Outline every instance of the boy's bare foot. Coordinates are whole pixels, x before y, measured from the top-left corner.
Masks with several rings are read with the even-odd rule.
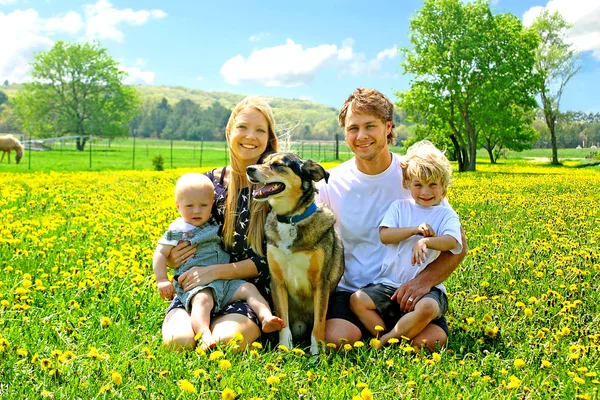
[[[285,323],[284,322],[281,318],[271,315],[270,317],[267,317],[263,319],[262,324],[262,332],[267,333],[278,331],[285,327]]]

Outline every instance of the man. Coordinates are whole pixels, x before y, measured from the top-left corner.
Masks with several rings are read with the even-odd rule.
[[[319,182],[317,200],[328,205],[337,217],[336,228],[344,243],[345,272],[338,286],[337,292],[331,295],[326,330],[326,340],[339,346],[342,338],[352,343],[360,339],[366,331],[349,306],[350,296],[361,287],[370,283],[379,271],[386,253],[386,246],[380,242],[378,226],[391,203],[397,199],[410,197],[410,193],[402,187],[402,173],[398,155],[390,153],[389,146],[394,141],[393,104],[378,90],[359,88],[346,101],[340,111],[338,120],[345,133],[346,140],[355,157],[330,170],[329,183]],[[453,272],[468,251],[463,233],[462,241],[464,245],[462,253],[456,255],[445,252],[413,279],[400,286],[397,299],[401,310],[406,313],[412,311],[416,302],[436,285],[442,282]],[[414,345],[435,349],[436,345],[445,346],[448,336],[447,320],[443,317],[432,322],[412,339]]]

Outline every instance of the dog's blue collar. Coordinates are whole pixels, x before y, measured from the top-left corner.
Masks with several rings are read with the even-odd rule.
[[[290,224],[295,224],[307,218],[313,214],[317,209],[317,205],[313,202],[305,211],[304,213],[298,215],[290,216],[283,216],[277,215],[277,218],[278,222]]]

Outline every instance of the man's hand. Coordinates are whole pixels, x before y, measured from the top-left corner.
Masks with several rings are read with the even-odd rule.
[[[412,265],[420,265],[424,263],[428,255],[428,252],[426,243],[426,239],[421,239],[414,245],[411,260]]]
[[[183,265],[186,260],[192,256],[196,250],[196,245],[190,246],[190,241],[180,241],[177,245],[172,248],[168,257],[167,258],[167,265],[171,268],[178,268]]]
[[[420,286],[414,278],[399,287],[392,296],[390,300],[396,300],[398,303],[401,310],[406,313],[414,310],[415,305],[424,295],[428,293],[431,289],[430,287],[424,287]]]
[[[170,280],[166,279],[165,280],[161,280],[157,281],[158,290],[160,295],[163,299],[171,300],[174,296],[176,292],[174,286]]]
[[[424,237],[433,237],[437,236],[434,230],[429,224],[425,223],[421,224],[417,227],[417,233],[418,235],[422,235]]]

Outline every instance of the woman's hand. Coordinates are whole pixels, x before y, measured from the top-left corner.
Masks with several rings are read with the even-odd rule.
[[[195,253],[196,249],[196,245],[191,246],[189,241],[180,241],[177,245],[173,247],[167,259],[167,265],[171,268],[179,268],[189,258]]]
[[[216,279],[213,273],[217,265],[209,266],[193,267],[184,273],[180,276],[179,275],[178,281],[184,290],[184,291],[188,291],[198,286],[203,285],[210,283]]]

